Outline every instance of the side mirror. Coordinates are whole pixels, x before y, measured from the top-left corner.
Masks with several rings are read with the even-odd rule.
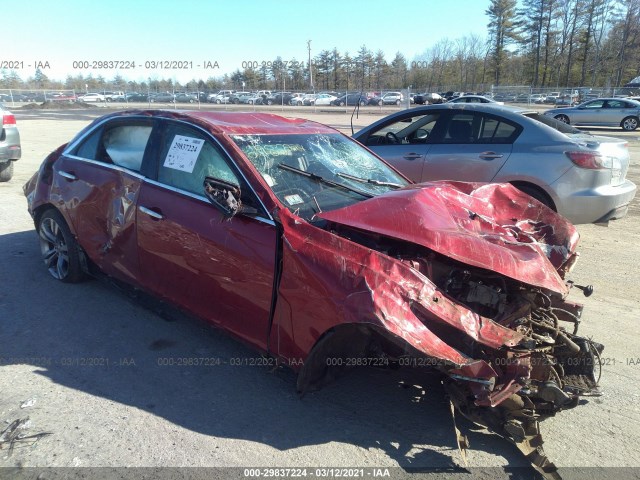
[[[235,216],[241,210],[241,192],[239,186],[226,181],[221,180],[210,177],[206,177],[204,181],[204,192],[209,201],[228,218]]]
[[[222,180],[211,177],[206,177],[203,184],[205,196],[226,218],[231,218],[239,213],[250,215],[256,215],[260,212],[254,207],[243,204],[241,190],[238,185]]]

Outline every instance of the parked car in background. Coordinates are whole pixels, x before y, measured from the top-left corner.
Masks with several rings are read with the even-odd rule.
[[[363,94],[359,93],[350,93],[341,96],[333,100],[331,104],[335,106],[353,106],[358,105],[362,106],[367,105],[367,98]]]
[[[391,104],[400,105],[405,100],[404,95],[400,92],[386,92],[381,97],[381,101],[383,105],[393,105]]]
[[[302,99],[303,105],[308,106],[314,105],[318,94],[306,94]]]
[[[632,131],[637,129],[640,121],[640,102],[634,100],[617,98],[601,98],[588,101],[574,107],[553,109],[545,111],[544,114],[566,123],[579,126],[598,126],[619,127],[626,131]]]
[[[316,96],[313,104],[317,106],[324,106],[331,105],[331,102],[335,100],[337,97],[333,95],[325,93],[321,93]]]
[[[245,96],[241,96],[240,99],[240,103],[242,104],[257,105],[262,105],[263,103],[263,97],[261,94],[254,92],[251,93]]]
[[[288,105],[291,99],[293,94],[290,92],[273,92],[268,95],[263,99],[263,103],[267,105]]]
[[[551,104],[555,104],[557,99],[560,97],[560,92],[552,92],[548,94],[547,94],[545,98],[545,103]]]
[[[105,102],[106,100],[105,96],[103,94],[97,93],[88,93],[77,97],[77,101],[88,103],[97,102]]]
[[[224,104],[229,103],[229,97],[235,92],[232,90],[220,90],[219,92],[213,93],[209,95],[207,100],[209,103]]]
[[[432,93],[426,92],[424,93],[415,95],[414,100],[415,104],[421,105],[438,104],[443,103],[444,99],[441,95],[437,93]]]
[[[463,95],[465,96],[456,97],[451,99],[446,103],[489,103],[504,104],[504,102],[498,102],[490,98],[478,95]]]
[[[121,91],[117,91],[113,92],[103,92],[104,97],[107,102],[124,102],[125,100],[125,93]]]
[[[252,94],[249,92],[239,91],[234,93],[229,96],[229,103],[236,104],[244,103],[242,101],[242,97],[248,96]]]
[[[289,102],[290,105],[295,106],[300,106],[304,105],[303,98],[304,100],[305,94],[303,93],[293,93],[291,98]]]
[[[577,104],[577,97],[572,95],[560,95],[559,97],[555,99],[555,105],[558,106],[572,106],[576,104]]]
[[[193,94],[188,93],[184,92],[179,92],[177,93],[176,93],[174,98],[175,102],[180,103],[196,103],[198,102],[198,98]]]
[[[174,103],[175,101],[175,95],[171,93],[167,92],[163,92],[165,93],[154,93],[149,95],[149,101],[152,103]]]
[[[125,94],[125,101],[128,102],[148,102],[149,98],[148,94],[144,93],[132,92],[128,92],[130,93]]]
[[[356,133],[353,137],[382,157],[415,182],[446,179],[461,181],[510,183],[566,217],[574,223],[604,223],[624,216],[636,191],[636,185],[626,178],[630,159],[627,142],[616,138],[588,136],[563,132],[525,115],[538,113],[520,109],[491,104],[446,104],[414,108],[389,115]]]
[[[0,129],[0,182],[7,182],[13,177],[14,169],[14,162],[21,158],[21,144],[19,132],[16,122],[15,116],[0,103],[0,114],[1,120]]]
[[[578,232],[563,218],[509,185],[484,185],[443,182],[414,185],[369,151],[334,129],[313,122],[258,113],[149,111],[116,113],[96,120],[68,143],[49,155],[24,188],[46,271],[57,281],[78,282],[88,273],[105,276],[134,291],[145,291],[232,334],[275,363],[297,371],[296,389],[301,394],[321,388],[353,364],[397,369],[410,364],[412,377],[437,374],[454,408],[526,448],[535,443],[530,461],[547,467],[538,422],[584,402],[581,397],[598,393],[594,370],[604,346],[577,334],[583,306],[568,298],[572,284],[566,278],[577,260]],[[93,286],[81,295],[99,294]],[[69,298],[59,298],[60,305],[69,305]]]

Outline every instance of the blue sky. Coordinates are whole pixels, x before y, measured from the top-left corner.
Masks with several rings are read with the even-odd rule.
[[[311,40],[312,58],[322,50],[335,48],[353,54],[363,45],[374,52],[382,50],[389,62],[399,50],[410,62],[443,38],[455,40],[471,34],[485,37],[488,19],[484,13],[490,0],[459,0],[455,2],[415,0],[395,2],[372,0],[247,0],[225,1],[188,0],[178,1],[156,0],[113,0],[109,1],[73,0],[29,0],[11,3],[11,16],[3,20],[3,40],[0,61],[22,62],[16,71],[24,79],[34,74],[36,61],[48,62],[50,68],[42,70],[52,79],[64,79],[67,74],[101,75],[110,78],[117,72],[113,70],[74,68],[73,61],[135,61],[136,68],[119,72],[127,78],[140,81],[149,78],[173,78],[181,82],[229,73],[241,67],[243,62],[271,61],[280,56],[286,60],[307,61],[307,40]],[[191,61],[185,70],[144,69],[145,61]],[[205,69],[207,62],[220,68]]]

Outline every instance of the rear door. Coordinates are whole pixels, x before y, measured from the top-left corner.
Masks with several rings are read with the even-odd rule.
[[[136,204],[147,166],[148,145],[156,122],[147,117],[114,118],[98,126],[69,148],[55,165],[51,197],[72,227],[80,244],[90,259],[104,272],[128,283],[138,284],[139,272],[135,223],[136,213]]]
[[[511,155],[513,143],[521,131],[520,126],[497,115],[474,111],[459,110],[450,112],[441,116],[435,128],[431,146],[426,155],[421,181],[440,180],[451,180],[481,182],[491,182]]]
[[[605,109],[603,109],[605,113],[604,120],[608,126],[619,126],[623,118],[629,115],[633,115],[633,110],[629,108],[633,106],[629,103],[628,103],[623,100],[614,99],[612,100],[607,100]]]
[[[226,328],[253,345],[266,350],[273,287],[276,249],[276,224],[271,220],[227,153],[215,139],[206,132],[183,122],[164,120],[155,155],[156,174],[142,184],[136,215],[139,255],[143,281],[147,289],[210,322]],[[203,184],[205,176],[211,176],[240,185],[248,200],[243,201],[253,203],[262,213],[252,216],[238,215],[228,220],[204,197]]]

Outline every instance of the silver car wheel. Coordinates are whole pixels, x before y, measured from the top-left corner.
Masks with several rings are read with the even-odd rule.
[[[638,127],[639,121],[637,117],[628,117],[624,119],[623,120],[621,124],[622,129],[626,131],[632,131],[637,129]]]
[[[569,118],[565,115],[563,114],[553,117],[557,120],[566,124],[568,124],[570,123]]]
[[[44,218],[40,225],[39,231],[41,251],[44,262],[50,274],[55,278],[59,280],[63,280],[69,275],[69,258],[68,247],[58,223],[52,218]]]
[[[85,276],[80,248],[61,213],[54,209],[49,209],[43,213],[39,220],[37,230],[39,236],[42,258],[50,274],[56,279],[66,283],[74,283],[83,280]]]

